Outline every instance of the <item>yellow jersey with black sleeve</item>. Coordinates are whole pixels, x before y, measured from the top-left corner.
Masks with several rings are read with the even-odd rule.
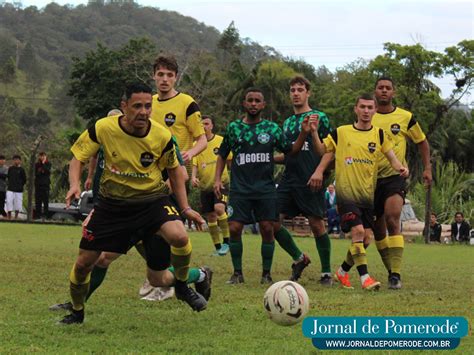
[[[373,116],[372,123],[375,126],[382,128],[391,139],[394,152],[400,162],[405,166],[407,166],[406,160],[407,138],[417,144],[425,140],[426,137],[419,124],[414,118],[412,113],[406,110],[396,107],[391,113],[377,113]],[[400,174],[393,169],[387,159],[383,155],[379,164],[378,178],[383,178]]]
[[[193,165],[197,167],[197,176],[200,181],[200,189],[204,191],[209,191],[213,190],[214,181],[215,179],[216,165],[218,154],[219,148],[223,140],[222,136],[215,134],[213,138],[207,141],[207,148],[198,155],[193,158]],[[229,184],[229,176],[226,165],[222,175],[222,182],[224,186]],[[232,153],[230,153],[226,160],[232,160]]]
[[[323,141],[327,151],[335,153],[336,197],[339,205],[353,204],[361,208],[373,208],[374,193],[377,179],[377,173],[378,163],[381,154],[388,152],[392,147],[392,143],[387,138],[382,129],[374,126],[367,130],[361,130],[352,125],[345,125],[339,127],[328,135]]]
[[[160,101],[158,94],[153,95],[151,119],[169,129],[172,134],[176,137],[180,151],[184,152],[192,148],[194,139],[205,133],[201,120],[201,113],[199,107],[192,97],[186,94],[178,92],[174,97]]]
[[[99,148],[103,148],[104,160],[104,170],[100,180],[99,196],[103,198],[128,201],[158,198],[167,195],[167,189],[162,177],[160,167],[173,169],[179,165],[171,133],[159,124],[151,121],[148,130],[145,135],[140,137],[129,134],[123,128],[121,122],[122,117],[117,116],[99,120],[87,130],[82,133],[71,149],[75,158],[84,163],[91,157],[96,154]]]

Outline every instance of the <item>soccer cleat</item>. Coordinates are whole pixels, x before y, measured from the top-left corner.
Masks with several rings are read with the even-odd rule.
[[[365,290],[372,291],[370,290],[378,291],[381,285],[382,284],[369,276],[362,285],[362,288]]]
[[[162,301],[173,297],[175,293],[174,288],[172,287],[154,287],[152,291],[145,296],[141,298],[142,300],[153,301]]]
[[[344,288],[349,289],[353,289],[353,288],[349,279],[349,274],[347,273],[343,276],[338,272],[340,271],[336,271],[336,272],[334,275],[334,279],[340,283]]]
[[[153,291],[154,287],[149,283],[148,279],[145,279],[144,283],[143,284],[139,290],[139,296],[143,297],[147,295]]]
[[[72,303],[70,302],[64,302],[66,303],[61,303],[55,304],[49,307],[49,310],[52,311],[59,311],[61,310],[72,311]]]
[[[177,299],[181,300],[185,302],[195,311],[199,312],[206,309],[207,305],[207,302],[204,297],[195,291],[191,288],[184,282],[179,282],[177,281],[175,285],[175,294]]]
[[[231,278],[225,283],[230,284],[237,284],[244,283],[244,278],[242,274],[240,273],[236,273],[234,272],[231,276]]]
[[[300,278],[303,271],[311,262],[311,261],[307,255],[303,253],[303,257],[301,260],[294,262],[291,266],[292,270],[292,274],[290,278],[291,281],[296,281]]]
[[[210,256],[219,256],[219,250],[215,250],[215,252],[214,250]]]
[[[391,276],[389,279],[388,286],[389,289],[395,289],[395,290],[403,288],[402,287],[402,283],[399,277],[395,276]]]
[[[229,245],[225,243],[224,243],[218,251],[218,255],[220,256],[224,256],[228,253],[230,249],[229,250]]]
[[[271,276],[270,272],[263,273],[261,279],[260,284],[272,284],[273,282],[273,280]]]
[[[210,297],[211,293],[211,288],[213,272],[210,267],[206,266],[203,267],[199,269],[203,272],[204,272],[205,276],[204,280],[200,282],[195,282],[195,287],[196,291],[204,297],[206,301],[208,301]]]
[[[329,287],[333,285],[333,280],[331,276],[331,275],[326,274],[320,277],[319,283],[324,286]]]
[[[76,311],[72,310],[72,313],[68,315],[67,315],[61,320],[58,323],[62,325],[78,324],[82,324],[84,320],[84,310],[78,311]]]

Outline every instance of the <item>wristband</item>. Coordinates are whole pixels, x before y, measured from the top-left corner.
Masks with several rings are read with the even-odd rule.
[[[192,208],[188,206],[189,207],[184,208],[181,212],[181,214],[183,214],[189,210],[193,209]]]

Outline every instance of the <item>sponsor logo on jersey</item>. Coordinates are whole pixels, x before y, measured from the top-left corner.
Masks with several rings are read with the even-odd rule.
[[[166,114],[164,119],[165,123],[168,127],[172,126],[175,123],[176,119],[176,115],[173,113],[171,112]]]
[[[395,123],[396,124],[392,124],[390,129],[391,129],[392,134],[397,135],[400,131],[401,129],[399,124]]]
[[[345,164],[347,165],[351,165],[353,162],[353,158],[351,157],[346,157],[345,160]]]
[[[270,153],[239,153],[237,157],[236,158],[236,162],[238,166],[244,165],[250,163],[270,163]]]
[[[147,167],[151,165],[153,163],[154,159],[153,154],[149,152],[143,152],[140,157],[140,163],[141,163],[143,167]]]
[[[368,149],[370,153],[374,153],[376,149],[376,143],[372,142],[369,142],[368,145]]]
[[[213,149],[213,153],[216,155],[218,155],[219,149],[220,148],[216,147]]]
[[[345,159],[345,163],[346,165],[359,164],[365,164],[372,165],[375,163],[371,160],[366,158],[360,159],[361,158],[346,157]]]
[[[233,207],[229,205],[227,207],[227,211],[228,217],[231,217],[233,214]]]
[[[267,133],[260,133],[257,138],[257,139],[260,144],[265,144],[269,142],[270,140],[270,135]]]

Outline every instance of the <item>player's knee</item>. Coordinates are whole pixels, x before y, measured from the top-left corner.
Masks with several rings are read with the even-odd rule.
[[[241,223],[229,222],[229,228],[230,238],[233,240],[237,241],[241,239],[242,229],[243,231],[243,225],[239,224]]]
[[[215,204],[214,207],[215,212],[217,216],[222,216],[225,212],[225,206],[226,205],[218,203],[220,204]]]
[[[401,233],[400,232],[400,218],[397,216],[393,215],[389,215],[385,217],[387,229],[390,235],[397,234]]]
[[[106,268],[116,259],[117,259],[120,254],[111,253],[103,252],[100,256],[97,262],[96,261],[96,266],[98,266],[102,268]]]
[[[273,241],[273,222],[267,221],[259,222],[260,232],[264,240],[270,242],[272,239]]]

